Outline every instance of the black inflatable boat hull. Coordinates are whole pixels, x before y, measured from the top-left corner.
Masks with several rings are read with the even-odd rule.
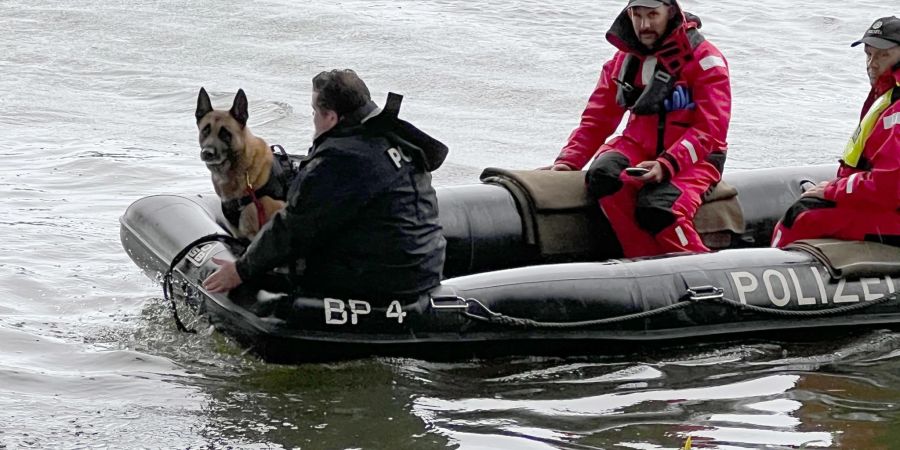
[[[735,249],[700,255],[673,255],[655,259],[529,266],[446,279],[438,289],[414,303],[387,302],[379,305],[358,299],[287,298],[267,299],[268,294],[246,287],[223,296],[203,291],[201,281],[217,267],[211,261],[212,257],[234,258],[224,245],[210,242],[195,249],[175,268],[178,290],[220,329],[271,362],[291,362],[338,359],[377,354],[441,358],[485,354],[595,352],[616,348],[602,343],[638,343],[742,333],[787,332],[812,328],[880,326],[900,322],[900,307],[894,302],[881,300],[897,291],[898,280],[887,275],[850,281],[832,279],[825,265],[804,252],[762,248]],[[522,220],[514,201],[502,186],[484,184],[438,189],[441,217],[449,243],[448,262],[453,273],[470,273],[492,268],[521,266],[533,263],[534,255],[522,238]],[[145,197],[132,204],[121,219],[121,238],[128,255],[152,278],[158,280],[178,251],[201,236],[227,232],[215,196],[170,196]],[[781,213],[799,196],[801,183],[826,179],[833,173],[833,166],[739,172],[726,179],[739,190],[750,239],[764,240]],[[646,317],[572,328],[567,323],[633,315],[646,313]],[[795,312],[818,312],[860,304],[847,314],[798,317]],[[491,322],[492,312],[527,321]],[[260,317],[255,312],[266,305],[276,305]],[[764,312],[743,309],[739,305],[762,307]]]

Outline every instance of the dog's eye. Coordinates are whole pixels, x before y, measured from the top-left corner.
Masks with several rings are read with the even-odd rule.
[[[210,133],[211,129],[211,127],[208,123],[201,131],[201,136],[202,138],[206,138]]]
[[[221,140],[226,144],[230,144],[232,139],[232,134],[225,128],[221,128],[219,131],[218,135]]]

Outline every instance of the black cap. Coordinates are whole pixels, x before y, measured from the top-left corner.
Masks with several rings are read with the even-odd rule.
[[[629,0],[627,8],[636,7],[641,7],[656,8],[663,5],[672,5],[674,0]]]
[[[879,49],[888,49],[900,44],[900,19],[894,16],[879,19],[874,22],[866,32],[862,38],[851,45],[853,47],[863,43]]]

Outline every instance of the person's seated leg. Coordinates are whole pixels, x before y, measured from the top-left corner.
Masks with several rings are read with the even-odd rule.
[[[772,246],[782,248],[797,240],[825,238],[879,242],[891,245],[900,245],[900,213],[893,211],[875,211],[843,207],[839,207],[833,202],[816,198],[806,197],[798,200],[787,212],[782,220],[776,225],[772,240]]]
[[[812,197],[802,197],[793,204],[774,228],[771,245],[773,247],[783,247],[798,240],[821,238],[834,233],[833,225],[839,225],[830,220],[836,205],[834,202]]]
[[[693,219],[702,202],[703,195],[720,177],[717,170],[709,164],[699,164],[692,168],[681,172],[666,182],[645,186],[638,194],[635,216],[639,225],[653,236],[659,248],[659,254],[677,252],[708,252],[709,250],[704,244],[693,223]]]
[[[630,258],[650,255],[657,251],[656,241],[647,233],[639,228],[634,218],[635,202],[636,194],[641,184],[633,178],[623,173],[624,169],[643,160],[636,157],[631,158],[622,152],[615,150],[611,150],[600,154],[591,166],[586,176],[587,188],[590,195],[598,200],[598,204],[610,223],[617,237],[625,257]]]
[[[618,192],[623,188],[624,184],[622,178],[622,174],[624,169],[634,164],[627,155],[617,150],[607,150],[599,155],[590,166],[586,174],[586,187],[589,195],[594,199],[598,200]]]

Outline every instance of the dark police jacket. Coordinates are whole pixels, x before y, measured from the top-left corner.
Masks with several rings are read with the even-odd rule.
[[[278,266],[291,266],[305,259],[305,267],[300,275],[299,287],[305,295],[370,300],[411,300],[440,284],[446,244],[439,225],[437,200],[429,172],[439,167],[447,153],[446,147],[396,117],[401,100],[391,96],[383,112],[364,122],[360,118],[376,109],[374,102],[341,121],[337,126],[317,138],[308,156],[302,163],[288,193],[287,205],[266,224],[236,265],[241,280],[250,281]]]

